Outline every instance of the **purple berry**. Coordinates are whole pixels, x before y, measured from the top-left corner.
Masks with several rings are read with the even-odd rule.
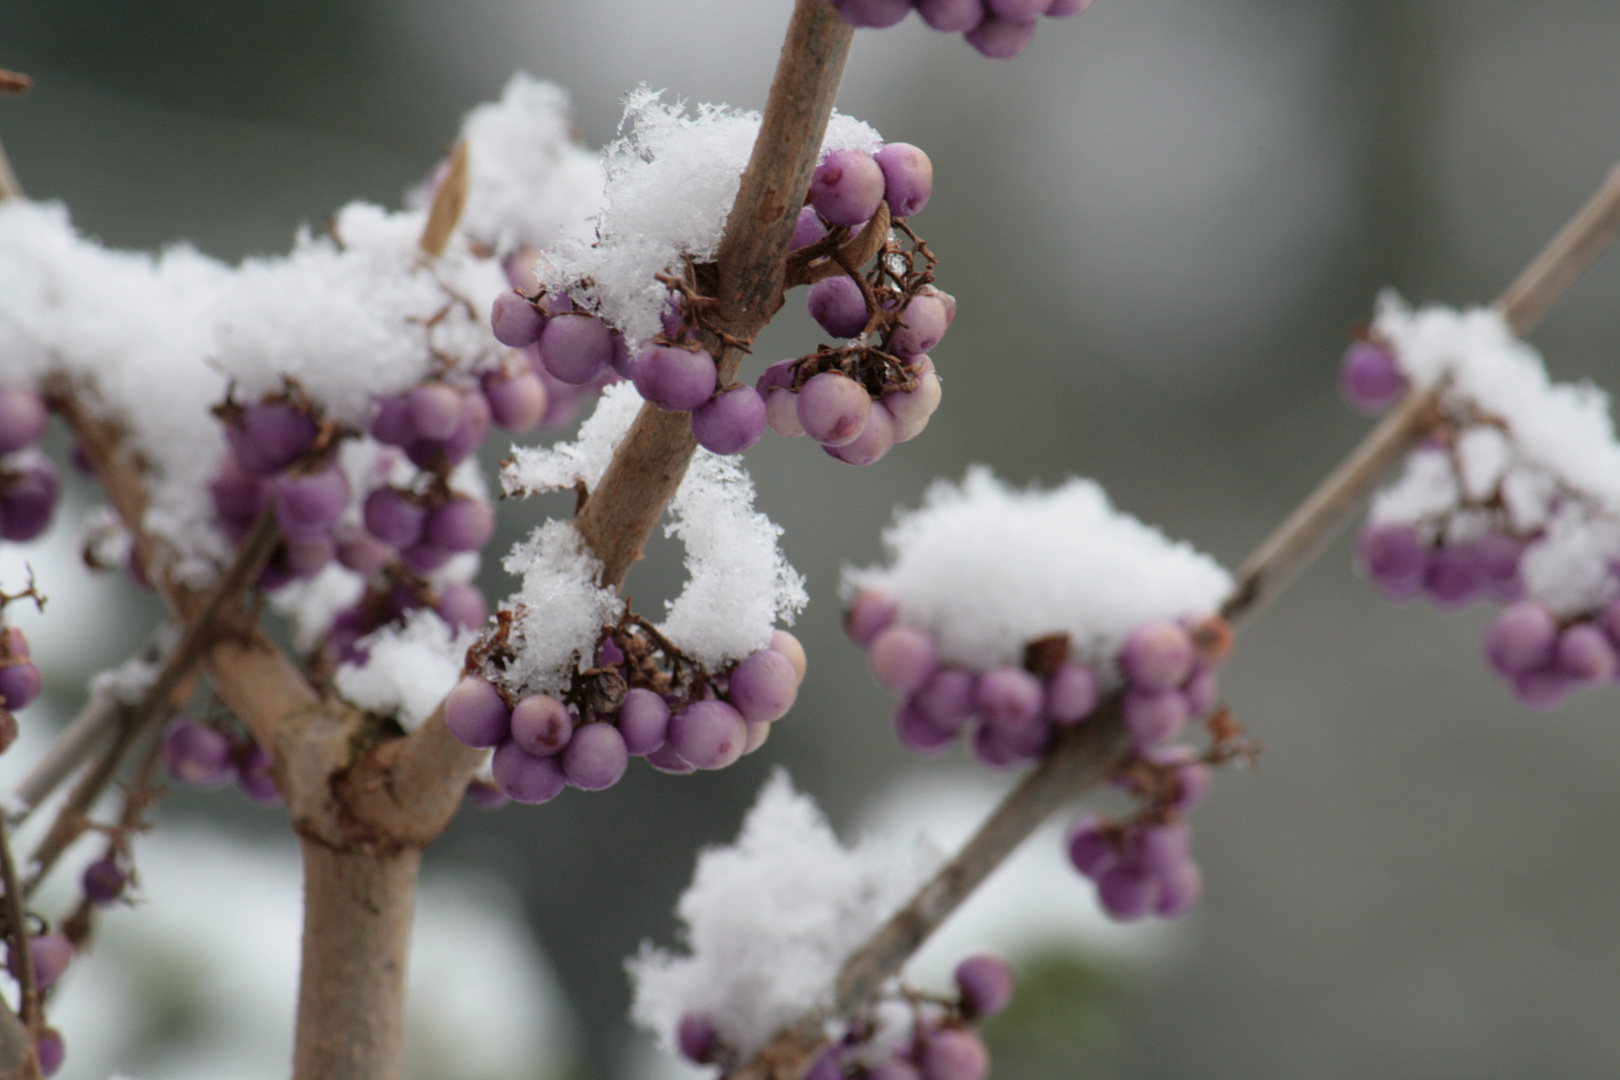
[[[454,633],[483,627],[488,619],[488,608],[483,594],[475,585],[462,583],[451,583],[439,586],[438,597],[432,608]]]
[[[582,790],[593,791],[604,790],[616,784],[626,771],[628,760],[627,745],[617,728],[605,721],[582,725],[569,741],[560,758],[566,780],[572,786]]]
[[[870,667],[878,682],[886,688],[897,693],[909,693],[922,685],[932,672],[936,663],[937,653],[933,639],[924,631],[906,625],[892,625],[875,636],[869,650]]]
[[[1569,677],[1556,668],[1537,668],[1516,673],[1510,677],[1514,691],[1522,703],[1531,708],[1539,710],[1549,710],[1561,704],[1574,684]]]
[[[914,0],[917,11],[923,20],[936,31],[955,33],[971,30],[978,26],[986,16],[984,0]]]
[[[181,719],[170,724],[163,738],[161,754],[169,774],[177,781],[189,785],[208,788],[219,787],[230,779],[232,773],[231,748],[228,738],[218,730],[196,721]]]
[[[687,1014],[681,1018],[677,1033],[677,1043],[681,1054],[694,1064],[707,1064],[714,1060],[715,1051],[718,1047],[718,1034],[712,1022],[705,1017],[694,1014]]]
[[[890,143],[878,150],[874,157],[885,178],[885,199],[894,218],[906,218],[921,210],[928,201],[931,194],[933,179],[933,166],[927,154],[909,143]]]
[[[512,709],[510,724],[511,739],[529,753],[536,756],[546,756],[556,754],[569,744],[575,732],[576,718],[562,701],[549,695],[537,694],[522,698]]]
[[[1009,734],[1021,731],[1036,721],[1041,714],[1044,696],[1042,684],[1035,676],[1020,668],[1004,666],[989,670],[978,680],[975,693],[975,705],[985,715],[988,724],[999,732]]]
[[[836,447],[823,445],[827,454],[848,464],[859,467],[869,466],[884,457],[894,445],[896,426],[892,415],[882,402],[871,402],[867,421],[855,439]]]
[[[942,385],[937,375],[931,370],[919,376],[916,390],[887,392],[883,395],[882,402],[894,419],[894,442],[899,443],[910,441],[922,432],[939,406],[942,396]]]
[[[805,206],[800,210],[790,242],[789,250],[794,251],[807,247],[821,240],[828,234],[828,230],[822,222],[813,207]]]
[[[1098,898],[1105,912],[1114,919],[1126,922],[1138,920],[1153,911],[1159,898],[1159,882],[1129,862],[1117,862],[1097,876]]]
[[[964,669],[953,667],[939,667],[917,690],[911,700],[925,719],[935,727],[954,735],[975,712],[975,677]]]
[[[16,387],[0,387],[0,455],[9,454],[39,441],[44,433],[48,418],[46,407],[39,395],[29,390]]]
[[[807,293],[807,307],[812,318],[831,336],[846,339],[858,337],[865,329],[870,319],[864,296],[858,284],[845,274],[826,278],[813,284]]]
[[[94,904],[104,906],[116,902],[123,894],[128,882],[128,876],[113,859],[103,858],[90,863],[82,875],[82,885],[85,896]]]
[[[859,437],[872,413],[872,402],[865,388],[855,381],[839,373],[830,371],[818,374],[807,381],[798,393],[797,413],[801,426],[810,437],[824,446],[841,447],[853,442]]]
[[[238,424],[227,425],[225,432],[227,440],[242,470],[252,475],[267,476],[280,472],[304,454],[314,442],[319,430],[315,421],[290,405],[282,403],[257,403],[245,407]]]
[[[787,658],[794,671],[798,682],[802,684],[807,672],[807,656],[802,644],[794,634],[784,630],[778,629],[773,631],[769,648]]]
[[[984,0],[991,15],[1009,22],[1020,23],[1029,22],[1044,14],[1052,0]]]
[[[763,397],[766,406],[768,426],[779,434],[788,438],[803,436],[805,432],[797,417],[797,395],[789,389],[793,376],[794,361],[788,360],[774,364],[764,372],[756,383],[756,389]]]
[[[911,9],[911,0],[832,0],[835,7],[851,26],[859,28],[885,28],[898,24]]]
[[[56,468],[50,461],[41,459],[28,464],[0,497],[0,536],[15,542],[26,542],[36,539],[48,529],[60,490]]]
[[[494,337],[504,345],[518,349],[538,341],[546,320],[527,298],[514,291],[508,291],[497,296],[492,305],[491,324]]]
[[[409,403],[405,396],[390,396],[378,400],[378,411],[370,423],[368,429],[373,438],[386,445],[404,447],[414,441],[417,436],[411,424]]]
[[[884,175],[876,161],[868,154],[855,150],[844,150],[827,154],[815,170],[809,187],[812,206],[824,219],[834,225],[854,226],[862,224],[877,211],[884,195]],[[878,0],[888,3],[903,15],[910,5],[899,0]]]
[[[450,553],[476,551],[485,545],[493,535],[495,524],[495,514],[492,506],[482,500],[464,496],[458,496],[428,512],[425,529],[427,542]]]
[[[699,445],[713,453],[724,455],[735,454],[754,446],[763,435],[768,422],[766,402],[754,388],[740,384],[725,389],[692,412],[691,421],[693,433]]]
[[[350,490],[346,475],[333,464],[315,475],[297,477],[285,476],[278,478],[274,485],[277,522],[285,536],[294,539],[313,539],[328,533],[348,504]]]
[[[475,778],[467,783],[466,796],[482,809],[489,810],[498,809],[511,800],[497,785]]]
[[[698,769],[710,770],[723,768],[733,763],[742,755],[747,738],[746,721],[734,707],[722,701],[708,700],[693,703],[675,712],[670,721],[667,745],[682,759]]]
[[[1067,662],[1046,681],[1044,697],[1044,711],[1046,716],[1060,724],[1076,723],[1091,713],[1095,707],[1099,696],[1099,690],[1096,676],[1089,668]]]
[[[1002,1012],[1011,1001],[1013,990],[1013,972],[1006,960],[994,954],[982,953],[965,958],[955,969],[954,979],[960,992],[964,1008],[972,1017],[991,1016]]]
[[[445,723],[454,737],[465,745],[477,748],[488,748],[498,746],[510,739],[512,714],[499,692],[491,682],[475,676],[469,676],[462,679],[450,692],[445,701]]]
[[[400,562],[409,569],[419,574],[430,574],[442,568],[450,561],[454,553],[424,541],[399,551]]]
[[[439,442],[450,439],[462,421],[462,396],[454,388],[442,383],[429,383],[413,389],[407,398],[408,413],[412,431],[418,439]]]
[[[235,763],[238,784],[244,795],[251,801],[262,806],[273,806],[282,803],[282,798],[271,773],[271,756],[263,747],[255,745]]]
[[[1603,631],[1593,623],[1577,623],[1566,628],[1560,636],[1557,645],[1557,664],[1559,671],[1577,685],[1589,686],[1607,682],[1615,677],[1617,665],[1616,652]]]
[[[863,649],[869,648],[876,636],[895,622],[899,608],[898,601],[874,590],[862,590],[853,600],[844,617],[844,630],[854,644]]]
[[[0,667],[0,704],[8,711],[15,712],[25,708],[38,698],[43,689],[42,676],[38,668],[30,662],[25,661]]]
[[[895,730],[901,744],[911,751],[926,756],[943,750],[955,741],[959,728],[950,728],[936,724],[924,715],[913,700],[909,699],[899,704],[894,717]]]
[[[73,960],[75,950],[68,939],[58,934],[41,934],[28,938],[28,947],[33,969],[35,988],[41,990],[48,989],[59,980]],[[8,968],[14,976],[19,974],[15,958],[8,955]]]
[[[65,1059],[65,1043],[60,1033],[54,1029],[47,1028],[39,1036],[35,1044],[36,1056],[43,1077],[51,1077],[59,1070]]]
[[[660,771],[675,775],[688,775],[696,771],[696,767],[682,758],[667,741],[664,745],[646,755],[646,762]]]
[[[642,350],[636,359],[634,383],[642,397],[669,411],[690,411],[706,403],[714,393],[718,377],[713,358],[705,351],[688,349],[672,345],[652,345]]]
[[[1093,0],[1052,0],[1052,4],[1046,12],[1047,17],[1072,17],[1083,13],[1090,5]]]
[[[1556,620],[1547,608],[1532,601],[1522,601],[1506,607],[1489,626],[1485,638],[1486,657],[1499,673],[1510,677],[1552,665],[1556,657],[1558,630]]]
[[[1192,642],[1186,631],[1174,622],[1157,621],[1139,625],[1127,638],[1120,652],[1120,668],[1136,687],[1152,691],[1167,690],[1181,685],[1191,673],[1195,658]]]
[[[462,418],[452,435],[439,446],[444,456],[445,463],[453,467],[463,460],[485,440],[491,428],[491,412],[487,399],[481,392],[473,391],[462,396]],[[407,454],[420,468],[424,465],[407,448]]]
[[[1120,858],[1119,850],[1102,828],[1100,819],[1093,815],[1087,815],[1076,820],[1069,829],[1067,841],[1068,852],[1071,862],[1082,875],[1094,879],[1116,864]]]
[[[547,396],[544,385],[538,376],[530,369],[512,372],[501,370],[483,375],[481,385],[493,422],[508,432],[521,433],[530,430],[540,423],[546,412]]]
[[[609,369],[614,355],[612,332],[602,320],[587,314],[564,314],[551,319],[544,328],[539,340],[540,357],[545,369],[562,382],[572,385],[583,385],[593,381]]]
[[[890,351],[902,357],[925,355],[940,342],[946,330],[945,306],[936,296],[918,295],[908,302],[902,317],[903,324],[892,330],[888,340]]]
[[[1362,412],[1381,413],[1393,405],[1404,395],[1408,384],[1396,358],[1387,348],[1363,340],[1354,344],[1347,350],[1341,366],[1340,383],[1343,396],[1352,407]]]
[[[1017,56],[1026,48],[1032,39],[1035,29],[1035,22],[1009,22],[990,15],[977,27],[965,33],[964,38],[984,56],[996,59],[1009,59]]]
[[[1467,605],[1479,597],[1487,586],[1475,548],[1471,545],[1443,546],[1431,553],[1425,573],[1424,585],[1431,598],[1442,608],[1459,608]]]
[[[921,1070],[925,1080],[985,1080],[989,1071],[989,1055],[982,1042],[974,1032],[958,1029],[946,1029],[932,1034],[928,1037],[920,1059]]]
[[[727,698],[749,723],[767,723],[775,721],[787,713],[796,699],[799,680],[789,658],[768,648],[750,654],[739,663],[731,675]]]
[[[617,723],[629,755],[644,756],[654,752],[664,745],[667,740],[671,713],[668,706],[658,694],[645,688],[632,688],[627,693],[617,715]]]
[[[1475,556],[1485,585],[1497,599],[1508,601],[1517,600],[1523,589],[1519,577],[1519,566],[1524,548],[1523,543],[1514,537],[1496,533],[1487,533],[1474,543]]]
[[[975,730],[971,745],[973,753],[982,763],[995,768],[1006,768],[1038,760],[1050,744],[1052,735],[1051,727],[1042,723],[1033,723],[1021,729],[1012,730],[983,723]]]
[[[566,780],[561,766],[554,756],[538,757],[526,752],[514,741],[506,741],[496,749],[491,760],[491,770],[496,783],[505,794],[514,801],[527,804],[541,804],[554,799],[566,786]]]
[[[1191,850],[1190,830],[1184,821],[1176,821],[1144,828],[1137,834],[1136,843],[1139,864],[1146,873],[1157,876],[1165,875],[1190,858]]]
[[[1360,561],[1378,589],[1392,599],[1409,599],[1421,591],[1426,578],[1429,553],[1427,546],[1417,532],[1408,525],[1397,522],[1386,522],[1367,526],[1359,539]]]
[[[1142,747],[1176,738],[1189,718],[1189,711],[1185,697],[1177,690],[1148,690],[1134,687],[1125,693],[1122,704],[1122,714],[1137,746]]]
[[[1203,881],[1201,872],[1197,864],[1191,859],[1186,859],[1171,870],[1161,875],[1158,880],[1159,894],[1154,910],[1157,915],[1166,918],[1175,918],[1184,914],[1196,904],[1202,893]]]

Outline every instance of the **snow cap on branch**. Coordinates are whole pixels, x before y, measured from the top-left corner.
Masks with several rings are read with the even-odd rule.
[[[920,841],[906,845],[866,838],[851,848],[842,845],[811,798],[796,792],[785,772],[778,769],[763,789],[733,846],[708,849],[700,855],[693,881],[678,903],[684,953],[674,953],[647,945],[627,964],[636,988],[631,1015],[670,1047],[681,1016],[691,1012],[709,1017],[725,1044],[745,1057],[754,1054],[780,1027],[828,1004],[836,975],[847,956],[881,926],[940,863],[940,853]]]
[[[1051,491],[1014,490],[982,466],[973,466],[960,484],[936,480],[917,510],[900,511],[882,536],[890,565],[844,571],[844,592],[871,588],[898,600],[901,621],[929,632],[938,643],[941,660],[977,669],[1022,661],[1024,643],[1049,634],[1068,633],[1075,656],[1108,673],[1126,637],[1140,624],[1213,613],[1232,586],[1230,576],[1211,558],[1112,507],[1103,489],[1093,481],[1073,478]]]
[[[605,207],[597,219],[597,242],[567,238],[543,256],[535,272],[550,292],[571,294],[591,305],[636,348],[660,332],[659,318],[668,294],[654,275],[684,272],[683,255],[702,261],[713,258],[760,127],[760,114],[704,103],[688,114],[685,102],[666,103],[659,92],[644,86],[628,95],[620,138],[603,150],[606,172]],[[834,112],[828,127],[822,151],[853,149],[873,153],[883,141],[872,127]]]
[[[477,639],[477,631],[469,629],[455,634],[442,619],[425,608],[407,612],[403,625],[391,623],[360,640],[359,645],[370,654],[365,666],[343,665],[335,676],[338,689],[353,704],[380,715],[393,715],[407,731],[415,730],[430,716],[462,676],[462,658]]]
[[[711,669],[769,646],[775,623],[789,621],[808,602],[802,577],[787,562],[778,545],[781,529],[753,507],[754,486],[736,459],[698,450],[671,504],[666,534],[680,538],[685,547],[688,580],[680,595],[670,603],[660,631],[692,659]],[[623,609],[611,591],[595,587],[600,564],[572,549],[579,542],[573,528],[554,521],[507,557],[507,571],[524,578],[523,590],[512,600],[526,609],[519,665],[505,674],[508,684],[528,690],[554,690],[566,684],[569,656],[588,657],[597,630],[615,620]],[[546,448],[516,447],[501,477],[508,496],[571,488],[579,481],[594,489],[643,403],[632,386],[624,382],[608,387],[575,441]]]

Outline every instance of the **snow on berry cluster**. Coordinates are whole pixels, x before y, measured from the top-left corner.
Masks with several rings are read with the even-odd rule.
[[[1214,701],[1214,670],[1229,638],[1219,620],[1207,617],[1227,592],[1231,579],[1214,561],[1113,509],[1098,485],[1074,478],[1053,491],[1014,491],[977,466],[958,485],[936,481],[916,511],[900,512],[883,537],[890,565],[845,572],[845,589],[853,598],[845,623],[853,640],[867,650],[874,675],[884,687],[906,696],[895,717],[902,742],[921,752],[940,750],[970,728],[973,752],[987,764],[1001,766],[1037,759],[1060,728],[1086,720],[1104,692],[1123,686],[1125,719],[1142,748],[1170,740]]]
[[[632,1016],[670,1049],[684,1051],[687,1057],[731,1063],[752,1057],[779,1029],[831,1004],[832,988],[841,965],[939,865],[940,855],[917,840],[908,846],[871,837],[845,848],[811,799],[794,791],[785,773],[778,770],[762,791],[733,846],[704,850],[677,910],[682,923],[679,952],[646,945],[628,965],[635,987]],[[974,979],[975,993],[985,993],[984,1004],[996,1003],[995,989]]]
[[[755,385],[720,385],[715,360],[702,345],[713,261],[760,122],[757,114],[701,105],[693,115],[644,88],[629,97],[624,124],[627,134],[606,150],[606,204],[593,241],[567,238],[539,256],[536,287],[503,293],[492,306],[492,326],[499,341],[531,351],[551,377],[569,385],[595,385],[615,374],[631,380],[643,398],[669,411],[690,413],[695,439],[712,453],[736,454],[758,442],[768,423],[787,436],[809,433],[842,460],[866,465],[920,431],[939,401],[938,379],[925,352],[938,342],[954,313],[954,301],[933,287],[933,256],[901,222],[910,250],[890,233],[889,225],[921,210],[932,193],[932,165],[923,151],[904,143],[883,144],[875,130],[850,118],[834,115],[793,237],[791,266],[811,282],[810,310],[829,332],[857,343],[771,366]],[[851,246],[863,246],[862,263],[876,257],[878,266],[864,277],[838,263]],[[883,348],[867,345],[868,333],[884,332]]]
[[[930,27],[940,32],[959,33],[980,53],[991,58],[1004,59],[1016,56],[1030,44],[1039,17],[1066,17],[1080,14],[1090,6],[1091,0],[828,0],[850,26],[884,28],[900,23],[913,8]]]
[[[1181,914],[1196,899],[1198,888],[1182,817],[1208,790],[1207,761],[1224,760],[1236,752],[1229,746],[1205,756],[1176,741],[1190,722],[1209,713],[1215,701],[1217,669],[1230,649],[1231,631],[1213,611],[1230,589],[1230,578],[1212,560],[1113,509],[1097,484],[1075,479],[1050,492],[1011,490],[978,466],[958,485],[935,483],[918,511],[902,512],[884,535],[890,566],[846,571],[845,588],[852,596],[845,627],[856,644],[866,649],[876,680],[904,698],[894,718],[901,743],[922,754],[941,752],[966,733],[974,757],[995,768],[1037,760],[1064,731],[1093,717],[1105,694],[1115,694],[1135,752],[1120,780],[1148,804],[1132,824],[1084,823],[1113,858],[1074,858],[1080,871],[1098,880],[1103,908],[1117,918]]]
[[[753,484],[735,460],[699,451],[671,504],[668,532],[684,541],[689,580],[658,626],[632,612],[612,589],[599,586],[600,564],[588,553],[572,523],[550,520],[510,554],[505,567],[524,583],[500,614],[498,626],[474,652],[475,671],[457,685],[446,705],[446,721],[457,738],[470,746],[494,748],[493,782],[505,795],[522,802],[548,802],[567,786],[596,791],[616,784],[634,755],[669,773],[722,768],[764,743],[772,724],[790,709],[805,671],[805,654],[795,637],[773,625],[792,616],[807,602],[802,582],[776,546],[781,530],[753,508]],[[508,495],[595,487],[640,406],[631,386],[610,386],[576,441],[547,448],[516,448],[502,478]]]
[[[1438,413],[1430,436],[1408,456],[1402,475],[1374,499],[1360,542],[1360,562],[1378,589],[1396,600],[1424,595],[1443,608],[1460,608],[1481,599],[1507,604],[1486,633],[1486,658],[1525,704],[1538,708],[1555,707],[1573,688],[1606,684],[1620,675],[1620,455],[1606,394],[1589,383],[1553,383],[1535,349],[1516,339],[1496,310],[1411,309],[1386,293],[1366,339],[1351,347],[1344,366],[1344,385],[1351,402],[1368,409],[1397,400],[1408,386],[1439,389]]]

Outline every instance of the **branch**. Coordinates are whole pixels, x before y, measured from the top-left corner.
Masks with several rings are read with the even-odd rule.
[[[794,226],[816,164],[854,32],[825,0],[797,0],[754,147],[718,248],[718,330],[750,343],[783,303],[784,263]],[[678,487],[696,447],[687,414],[666,412],[646,403],[575,522],[587,545],[603,564],[603,585],[621,586]],[[744,354],[741,348],[723,347],[716,353],[721,386],[732,380]]]
[[[8,948],[15,961],[15,974],[19,984],[19,1015],[25,1026],[32,1031],[38,1029],[40,1017],[39,998],[28,939],[23,899],[9,836],[3,820],[0,820],[0,882],[4,889],[3,900],[6,910]]]
[[[1235,625],[1256,613],[1327,543],[1384,476],[1429,432],[1437,416],[1439,388],[1411,391],[1240,567],[1235,588],[1220,613]],[[1556,301],[1620,236],[1620,165],[1611,170],[1600,188],[1494,303],[1515,335],[1522,337],[1530,332]]]
[[[899,913],[847,959],[837,979],[832,1009],[811,1013],[783,1030],[727,1080],[796,1080],[826,1041],[824,1021],[870,1001],[883,982],[896,974],[936,928],[1058,807],[1109,777],[1123,761],[1131,746],[1114,698],[1108,699],[1093,718],[1063,734],[1037,766],[1003,800],[970,841]],[[1221,610],[1229,620],[1251,617],[1312,557],[1374,485],[1426,431],[1438,392],[1418,390],[1408,395],[1244,563],[1235,589]],[[1614,171],[1599,192],[1554,239],[1498,302],[1515,334],[1525,334],[1572,282],[1615,240],[1620,209],[1620,170]]]
[[[429,258],[436,258],[442,254],[463,213],[468,195],[470,175],[468,144],[463,140],[457,143],[449,159],[448,166],[433,199],[428,219],[419,240],[419,247]]]
[[[9,823],[14,827],[22,825],[36,808],[89,757],[98,743],[116,728],[124,710],[112,692],[104,692],[94,696],[62,732],[13,791],[9,799]]]

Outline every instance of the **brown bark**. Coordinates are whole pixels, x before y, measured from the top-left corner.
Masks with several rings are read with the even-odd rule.
[[[416,881],[421,851],[413,847],[386,852],[364,849],[334,849],[306,837],[302,845],[305,881],[304,928],[293,1080],[397,1080],[401,1073],[404,1000]]]

